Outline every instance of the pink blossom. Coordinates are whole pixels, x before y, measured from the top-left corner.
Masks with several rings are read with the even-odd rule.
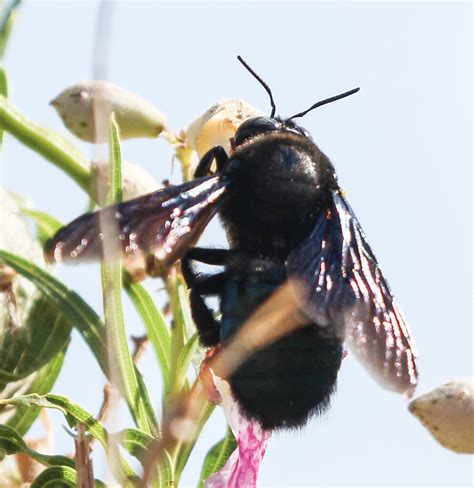
[[[271,432],[263,430],[257,421],[248,419],[243,416],[237,403],[233,397],[229,385],[226,381],[219,378],[209,369],[215,388],[219,394],[222,406],[228,423],[236,439],[238,446],[220,471],[210,476],[204,483],[204,488],[252,488],[257,486],[259,468],[262,461]]]

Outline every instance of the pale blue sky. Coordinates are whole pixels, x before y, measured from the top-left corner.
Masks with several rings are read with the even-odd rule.
[[[270,83],[281,115],[293,114],[326,97],[360,85],[359,94],[309,114],[302,123],[335,165],[342,183],[413,329],[420,356],[420,393],[452,378],[472,375],[471,288],[471,239],[472,23],[471,6],[466,2],[403,2],[173,3],[169,2],[118,2],[113,15],[107,69],[108,79],[147,98],[166,114],[172,126],[178,130],[220,98],[239,97],[264,110],[269,109],[266,94],[234,59],[239,53]],[[280,434],[271,439],[261,471],[261,486],[394,486],[459,486],[472,484],[471,457],[454,454],[439,446],[408,412],[403,399],[379,388],[351,356],[344,361],[331,411],[299,432]],[[33,120],[65,133],[65,129],[48,103],[65,86],[91,77],[97,1],[55,2],[31,1],[24,4],[4,61],[10,77],[12,101]],[[2,160],[2,185],[30,197],[38,207],[67,222],[83,211],[86,201],[82,192],[56,169],[9,137]],[[63,373],[53,391],[70,397],[95,413],[101,402],[103,377],[80,338],[75,333]],[[124,158],[143,165],[159,179],[170,177],[171,153],[163,141],[139,140],[123,143]],[[101,304],[98,266],[60,267],[57,274],[77,290],[100,312]],[[210,422],[183,478],[184,484],[195,485],[205,451],[225,432],[220,413]],[[142,366],[159,406],[158,374],[150,353]],[[58,448],[71,452],[73,441],[61,430],[62,416],[54,414]],[[205,243],[219,244],[223,238],[216,223],[206,232]],[[139,334],[142,326],[127,303],[129,331]],[[89,145],[76,141],[90,155],[94,154]],[[96,461],[97,474],[104,471]]]

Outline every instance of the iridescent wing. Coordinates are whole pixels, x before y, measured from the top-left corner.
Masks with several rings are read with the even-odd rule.
[[[55,236],[46,243],[44,251],[47,262],[98,260],[104,255],[104,226],[115,231],[117,246],[106,246],[122,255],[126,265],[132,268],[150,269],[150,257],[156,266],[156,274],[167,269],[174,262],[181,257],[198,239],[208,222],[217,211],[228,186],[228,180],[220,176],[209,176],[176,186],[169,187],[95,212],[82,215],[58,231]],[[118,257],[106,255],[111,258]]]
[[[303,286],[302,309],[319,326],[333,326],[344,338],[353,352],[384,387],[410,396],[417,384],[417,356],[409,327],[395,298],[392,294],[361,227],[351,208],[339,191],[331,194],[331,204],[319,218],[309,238],[290,254],[287,265],[289,275],[297,278]]]

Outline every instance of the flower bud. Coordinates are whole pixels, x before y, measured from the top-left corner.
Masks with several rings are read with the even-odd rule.
[[[181,136],[183,137],[187,146],[195,150],[200,158],[210,149],[217,145],[224,147],[228,155],[230,151],[230,138],[234,136],[236,131],[240,124],[249,118],[264,114],[241,99],[228,99],[219,102],[214,105],[201,116],[194,120],[183,132]]]
[[[442,385],[427,393],[419,396],[410,402],[409,407],[410,412],[414,414],[430,432],[437,441],[445,447],[455,452],[473,454],[474,450],[474,382],[473,378],[454,380]]]
[[[106,81],[91,81],[79,83],[65,89],[54,99],[50,103],[58,113],[66,127],[79,138],[88,142],[106,142],[105,135],[102,135],[100,130],[96,132],[95,121],[95,110],[106,110],[115,114],[116,121],[120,129],[121,139],[138,138],[155,138],[166,128],[166,121],[164,115],[151,104],[142,98],[120,87]]]
[[[150,173],[140,166],[123,160],[122,165],[123,193],[123,200],[128,200],[162,188],[162,186]],[[100,205],[105,205],[105,199],[110,189],[109,178],[109,166],[107,161],[97,161],[92,163],[92,172],[91,189],[92,195]]]

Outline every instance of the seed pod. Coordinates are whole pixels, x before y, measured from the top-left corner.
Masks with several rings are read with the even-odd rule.
[[[79,138],[88,142],[106,142],[105,134],[101,134],[102,131],[96,131],[95,122],[95,110],[114,111],[122,139],[137,138],[156,138],[166,127],[166,120],[163,114],[151,104],[142,98],[120,87],[106,81],[92,81],[79,83],[65,89],[54,99],[50,103],[58,113],[67,128]]]
[[[123,160],[122,167],[123,189],[123,200],[128,200],[162,188],[162,186],[150,173],[140,166]],[[107,161],[97,161],[92,163],[92,172],[91,189],[92,195],[100,205],[105,205],[105,198],[108,193],[110,188],[109,181],[109,166]]]
[[[473,378],[451,381],[438,387],[431,391],[416,398],[409,403],[409,411],[414,414],[430,432],[437,441],[445,447],[457,453],[474,454],[474,382]]]
[[[236,131],[240,124],[249,118],[264,114],[241,99],[229,99],[218,102],[209,109],[201,116],[196,119],[182,132],[181,136],[185,141],[185,145],[195,150],[200,158],[210,149],[217,145],[223,146],[229,155],[230,149],[230,138],[234,136]]]

